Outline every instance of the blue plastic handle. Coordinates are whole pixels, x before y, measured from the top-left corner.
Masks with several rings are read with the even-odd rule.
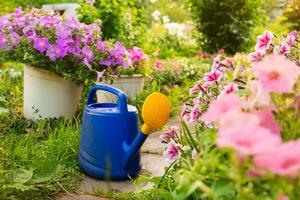
[[[89,105],[93,103],[93,98],[97,90],[101,90],[109,92],[114,94],[118,97],[117,108],[119,111],[120,112],[128,112],[127,107],[127,101],[126,96],[124,92],[116,88],[110,86],[104,85],[99,85],[95,84],[89,92],[88,96],[87,105]]]

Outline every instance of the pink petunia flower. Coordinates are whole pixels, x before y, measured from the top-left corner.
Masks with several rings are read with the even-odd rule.
[[[290,141],[277,146],[277,147],[256,156],[255,155],[254,162],[257,167],[258,167],[266,169],[276,174],[284,176],[288,175],[289,176],[293,176],[297,175],[300,171],[300,141],[299,139],[295,141]]]
[[[285,40],[285,41],[291,48],[293,46],[298,36],[297,31],[292,31],[287,37]]]
[[[274,37],[272,32],[268,31],[265,31],[264,34],[257,37],[257,41],[255,49],[257,51],[264,52],[269,49],[272,42],[273,38]]]
[[[222,67],[221,63],[222,65],[221,60],[221,55],[219,54],[214,58],[213,63],[212,70],[218,70]]]
[[[253,52],[248,55],[248,59],[252,62],[257,62],[261,61],[264,55],[262,52],[261,52],[255,51],[257,52]]]
[[[198,121],[199,117],[200,119],[201,112],[200,114],[200,109],[198,104],[195,104],[190,113],[190,122],[194,122]]]
[[[160,141],[166,143],[171,139],[175,140],[176,130],[177,132],[178,128],[177,126],[171,126],[169,130],[165,131],[162,135],[160,135],[159,139],[160,137]]]
[[[281,143],[281,138],[277,135],[272,134],[269,130],[260,126],[258,117],[251,113],[246,113],[239,111],[235,110],[227,113],[221,118],[219,133],[217,141],[217,146],[222,147],[228,147],[232,148],[238,152],[238,155],[244,156],[251,155],[255,155],[269,150],[273,148]]]
[[[171,163],[180,158],[181,154],[180,150],[179,145],[172,141],[168,144],[168,145],[167,149],[163,152],[163,154],[166,160]]]
[[[213,84],[211,83],[217,82],[221,80],[223,76],[223,73],[218,71],[212,71],[210,72],[205,74],[203,80],[208,84]]]
[[[209,123],[217,121],[227,112],[233,109],[239,109],[241,106],[241,102],[239,96],[235,94],[228,94],[218,99],[214,100],[211,101],[209,106],[206,112],[201,116],[201,120],[202,120],[205,122]]]
[[[6,40],[7,36],[5,34],[1,34],[0,32],[0,48],[5,48],[6,44]]]
[[[273,55],[266,56],[263,60],[262,62],[256,63],[254,64],[253,69],[255,75],[259,80],[260,84],[261,84],[263,89],[269,92],[271,92],[286,93],[291,91],[299,75],[299,70],[297,65],[291,61],[287,60],[284,56],[277,55],[271,54]]]
[[[136,62],[142,60],[144,57],[144,53],[142,49],[138,47],[134,47],[130,49],[128,49],[128,50],[130,57],[130,59],[133,61],[131,62]]]
[[[202,86],[201,86],[200,82],[198,82],[193,86],[194,87],[190,89],[190,94],[193,94],[202,90]]]
[[[276,121],[274,116],[271,111],[267,110],[262,110],[258,111],[255,111],[254,114],[259,117],[260,121],[260,126],[266,128],[270,130],[272,134],[279,135],[280,135],[280,127]]]
[[[225,85],[223,91],[222,90],[220,96],[226,95],[232,93],[237,90],[238,90],[238,85],[235,83],[230,83],[232,84]]]
[[[190,115],[188,111],[187,113],[187,106],[185,105],[182,106],[181,114],[180,115],[183,120],[187,123],[191,122],[190,121]]]
[[[289,47],[288,43],[284,42],[285,43],[282,43],[279,49],[279,53],[283,55],[290,53],[290,45]]]
[[[284,194],[279,194],[281,195],[278,195],[276,200],[289,200],[289,197],[288,196]]]

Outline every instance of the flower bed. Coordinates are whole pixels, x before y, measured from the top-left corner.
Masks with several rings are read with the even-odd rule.
[[[297,38],[297,32],[293,31],[283,39],[266,30],[263,35],[258,37],[254,53],[250,53],[247,57],[239,54],[232,58],[227,58],[219,54],[214,60],[212,68],[190,91],[190,101],[184,105],[181,113],[182,123],[182,128],[172,127],[161,136],[162,142],[168,143],[167,148],[164,154],[167,160],[172,163],[160,183],[159,187],[166,190],[176,199],[183,199],[191,196],[195,198],[200,196],[204,198],[213,199],[223,198],[228,199],[244,198],[261,199],[296,199],[299,195],[300,151],[299,114],[299,42]],[[188,128],[187,124],[195,124],[195,129]]]

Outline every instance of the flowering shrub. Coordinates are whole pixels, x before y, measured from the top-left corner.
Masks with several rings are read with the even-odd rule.
[[[75,81],[80,82],[95,76],[99,79],[104,75],[109,78],[116,73],[119,66],[126,68],[131,65],[131,60],[128,52],[124,46],[120,43],[104,42],[101,37],[101,29],[98,24],[85,25],[72,18],[67,18],[59,16],[55,12],[36,9],[35,8],[25,11],[18,7],[15,12],[11,14],[5,15],[0,18],[0,55],[2,61],[12,60],[24,63],[36,67],[47,69],[52,71],[67,78],[71,78]]]
[[[190,196],[208,199],[295,199],[299,198],[300,176],[300,131],[299,93],[300,85],[299,78],[300,74],[299,63],[299,45],[297,32],[293,31],[283,39],[268,31],[258,37],[254,53],[250,53],[247,58],[241,55],[237,55],[232,58],[225,58],[218,54],[213,62],[211,70],[190,89],[190,100],[184,106],[181,114],[182,122],[182,130],[174,127],[160,135],[161,141],[169,144],[163,156],[172,163],[158,186],[162,189],[169,190],[174,199],[184,199]]]

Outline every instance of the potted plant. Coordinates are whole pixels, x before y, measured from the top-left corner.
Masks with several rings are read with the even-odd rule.
[[[42,10],[34,8],[24,11],[18,7],[14,13],[0,17],[0,57],[1,61],[13,60],[25,64],[24,71],[24,113],[27,118],[40,118],[67,116],[72,116],[76,110],[82,88],[81,83],[88,79],[93,79],[97,77],[98,80],[105,76],[108,80],[113,77],[112,74],[116,74],[119,66],[129,67],[130,59],[126,49],[118,42],[114,44],[112,41],[104,42],[101,37],[101,29],[97,23],[86,25],[71,17],[64,17],[57,14],[53,11],[46,10]]]
[[[121,68],[118,75],[116,75],[116,80],[112,79],[108,80],[103,80],[102,82],[98,82],[101,84],[105,83],[117,88],[125,92],[130,99],[135,99],[137,95],[141,93],[143,91],[144,83],[144,78],[146,74],[147,70],[147,66],[149,58],[148,57],[139,47],[134,47],[130,49],[128,49],[129,57],[132,63],[131,63],[130,67],[126,68]],[[116,97],[110,93],[103,91],[99,91],[98,90],[97,95],[98,102],[107,102],[116,101]],[[110,80],[115,80],[111,83]]]

